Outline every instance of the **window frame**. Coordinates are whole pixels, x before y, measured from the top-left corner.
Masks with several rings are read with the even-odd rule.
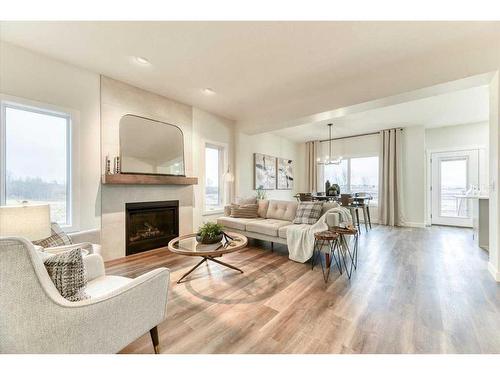
[[[35,104],[26,100],[19,98],[10,98],[0,95],[0,191],[0,206],[6,205],[6,197],[7,191],[6,187],[7,157],[6,153],[7,147],[6,131],[7,127],[6,118],[6,112],[8,108],[18,110],[61,118],[66,120],[66,223],[59,223],[61,227],[69,230],[74,229],[75,221],[73,216],[74,208],[74,194],[73,171],[73,114],[69,111],[56,109],[52,106],[39,103]]]
[[[203,146],[202,154],[203,156],[203,181],[202,194],[203,212],[203,216],[208,216],[223,213],[225,204],[226,204],[225,192],[224,174],[227,169],[228,157],[228,148],[227,144],[219,142],[209,140],[205,140],[202,142]],[[206,148],[210,148],[219,150],[219,206],[213,209],[208,209],[206,205],[206,197],[205,193],[206,185]]]

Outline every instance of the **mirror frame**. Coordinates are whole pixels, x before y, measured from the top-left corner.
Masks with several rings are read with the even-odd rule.
[[[142,116],[129,113],[125,113],[127,114],[122,115],[120,119],[119,126],[119,146],[120,150],[119,152],[120,162],[120,166],[123,167],[122,160],[123,162],[122,151],[122,142],[120,124],[121,120],[126,116],[130,116],[145,120],[152,121],[161,124],[171,126],[178,129],[180,131],[182,139],[182,148],[183,170],[183,174],[166,174],[154,173],[132,172],[124,172],[120,167],[120,174],[142,175],[165,176],[175,176],[186,177],[185,153],[184,140],[184,134],[181,128],[177,125],[158,120],[153,119]]]

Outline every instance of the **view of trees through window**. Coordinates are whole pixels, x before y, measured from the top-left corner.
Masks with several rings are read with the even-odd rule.
[[[378,200],[378,164],[379,158],[375,156],[373,157],[366,157],[343,159],[339,165],[325,165],[324,170],[324,180],[323,185],[328,180],[331,184],[335,183],[339,185],[342,193],[354,193],[363,192],[371,194],[374,197],[372,202],[376,204]]]
[[[69,146],[68,141],[69,121],[68,117],[33,110],[21,107],[5,106],[5,155],[6,155],[4,176],[5,182],[5,195],[2,200],[8,205],[15,205],[27,201],[31,203],[49,203],[51,210],[51,220],[63,224],[70,224],[69,211],[69,199],[67,186],[68,180],[68,162]]]

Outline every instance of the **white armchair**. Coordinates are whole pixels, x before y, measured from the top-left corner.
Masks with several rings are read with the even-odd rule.
[[[84,258],[89,282],[84,292],[92,298],[82,301],[72,303],[61,296],[50,279],[41,259],[30,242],[21,238],[7,237],[0,239],[0,353],[115,353],[145,333],[149,330],[153,341],[155,352],[159,353],[159,347],[157,325],[165,319],[170,272],[167,268],[159,268],[133,279],[122,277],[105,275],[104,266],[101,256],[94,253]]]
[[[92,243],[92,249],[91,253],[101,254],[100,235],[100,229],[92,229],[78,232],[69,233],[67,234],[74,244],[81,243],[86,243],[84,244]]]

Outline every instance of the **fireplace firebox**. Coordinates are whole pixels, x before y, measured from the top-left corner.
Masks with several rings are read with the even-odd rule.
[[[126,203],[126,255],[130,255],[157,248],[167,246],[168,242],[179,235],[179,201],[161,201],[157,202],[148,202]]]

